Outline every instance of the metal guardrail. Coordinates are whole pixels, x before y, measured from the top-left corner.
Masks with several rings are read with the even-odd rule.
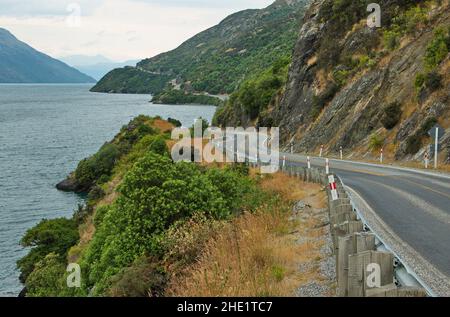
[[[354,211],[357,215],[358,219],[362,221],[366,232],[370,232],[375,235],[376,241],[376,247],[378,251],[386,251],[392,253],[395,257],[393,265],[394,265],[395,284],[398,286],[417,287],[421,287],[426,290],[427,294],[432,297],[437,297],[437,296],[430,287],[426,285],[410,267],[405,262],[384,240],[372,227],[370,223],[366,220],[362,213],[355,204],[351,194],[345,189],[348,188],[342,180],[342,179],[336,176],[341,183],[349,198]]]
[[[397,286],[412,287],[419,287],[424,289],[430,297],[437,297],[437,296],[430,287],[425,284],[420,278],[405,262],[384,240],[372,227],[370,223],[365,218],[354,202],[354,200],[346,188],[348,188],[344,183],[340,177],[336,176],[339,181],[342,185],[350,200],[351,205],[359,220],[363,223],[365,231],[372,233],[375,237],[377,251],[386,251],[392,253],[394,256],[394,281]],[[259,160],[255,160],[251,158],[247,158],[244,153],[244,157],[248,160],[246,162],[256,165],[260,164]],[[242,154],[233,150],[231,155],[237,155],[242,157]],[[227,153],[231,152],[227,148],[223,149]],[[283,170],[283,166],[280,164],[281,170]]]

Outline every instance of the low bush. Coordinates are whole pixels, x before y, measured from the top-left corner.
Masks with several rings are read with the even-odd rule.
[[[389,130],[393,129],[398,123],[400,121],[401,115],[402,115],[401,104],[397,102],[393,102],[385,107],[383,110],[383,115],[381,121],[384,127]]]
[[[168,118],[168,120],[167,121],[172,124],[176,127],[181,127],[182,125],[181,121],[178,120],[173,118]]]
[[[434,33],[434,37],[430,44],[427,47],[425,55],[425,65],[428,70],[432,70],[438,66],[447,56],[449,52],[450,48],[447,44],[448,38],[450,35],[444,28],[437,28]]]
[[[405,150],[406,154],[410,154],[413,155],[417,153],[420,149],[422,145],[422,140],[420,134],[416,134],[411,136],[406,140],[406,148]]]
[[[384,141],[382,137],[381,138],[378,134],[374,134],[370,137],[369,144],[369,148],[373,151],[381,149],[384,144]]]
[[[113,144],[107,143],[94,155],[92,157],[82,160],[79,164],[75,172],[75,177],[80,186],[85,190],[89,189],[103,176],[109,176],[120,154],[117,146]]]
[[[111,283],[112,285],[106,294],[113,297],[160,297],[164,295],[164,291],[167,281],[167,277],[164,269],[158,260],[151,257],[145,257],[145,256],[136,260],[131,266],[124,269],[118,274],[112,278]]]
[[[442,76],[436,71],[431,71],[426,75],[424,83],[425,85],[430,91],[434,91],[442,87]]]

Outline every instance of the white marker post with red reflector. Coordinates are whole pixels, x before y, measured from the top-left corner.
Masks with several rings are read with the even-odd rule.
[[[343,160],[343,148],[344,147],[340,146],[340,159]]]
[[[380,162],[382,165],[383,161],[383,156],[384,152],[383,154],[383,149],[381,149],[380,156]]]
[[[307,168],[310,169],[311,169],[311,160],[309,156],[307,158]]]
[[[425,154],[425,168],[428,169],[429,161],[429,154],[427,151]]]
[[[327,175],[330,174],[330,167],[329,160],[327,157],[325,166],[326,172]]]
[[[339,199],[337,188],[337,186],[334,175],[329,175],[328,177],[330,186],[330,190],[333,202],[334,201]]]

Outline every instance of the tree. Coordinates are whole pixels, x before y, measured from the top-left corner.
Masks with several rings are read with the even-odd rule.
[[[35,268],[26,281],[26,286],[27,290],[26,295],[28,297],[55,297],[60,296],[66,286],[65,283],[65,265],[60,261],[60,256],[54,253],[50,253],[36,264]]]
[[[32,247],[31,251],[16,263],[21,271],[21,281],[24,282],[32,271],[37,263],[45,258],[48,254],[53,253],[57,255],[61,261],[65,261],[65,258],[70,247],[74,246],[79,241],[79,234],[76,222],[72,219],[58,218],[59,219],[47,220],[43,220],[33,228],[29,229],[21,241],[21,245],[24,247]]]

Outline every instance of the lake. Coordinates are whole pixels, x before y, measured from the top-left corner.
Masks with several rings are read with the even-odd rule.
[[[22,287],[18,279],[19,273],[16,269],[16,261],[28,253],[20,245],[20,239],[27,230],[44,218],[71,217],[78,204],[83,202],[83,198],[75,194],[59,192],[55,188],[55,184],[64,179],[77,165],[80,160],[96,152],[102,144],[112,139],[117,132],[135,116],[142,114],[153,116],[158,115],[166,119],[170,117],[180,120],[185,126],[191,126],[196,118],[203,117],[211,121],[215,108],[208,106],[182,106],[154,105],[149,102],[151,95],[117,95],[89,93],[89,85],[0,85],[0,269],[0,296],[17,296]]]

